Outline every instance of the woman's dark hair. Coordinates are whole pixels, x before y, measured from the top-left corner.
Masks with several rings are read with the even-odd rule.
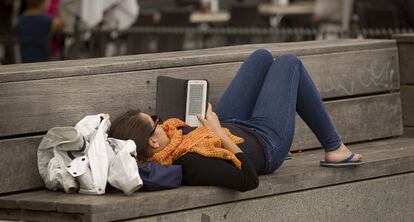
[[[112,122],[109,132],[109,136],[119,139],[126,140],[130,139],[134,141],[136,145],[136,149],[139,161],[143,162],[150,157],[151,154],[149,149],[148,142],[148,137],[152,129],[152,127],[149,121],[145,121],[141,114],[139,113],[143,113],[138,109],[134,110],[129,110],[118,117]]]

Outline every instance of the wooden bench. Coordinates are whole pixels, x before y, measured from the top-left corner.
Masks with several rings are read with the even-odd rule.
[[[406,220],[414,217],[413,195],[414,183],[414,133],[401,136],[403,132],[401,112],[399,68],[396,42],[392,40],[335,40],[237,46],[188,51],[57,62],[4,66],[0,67],[0,219],[13,219],[49,221],[104,221],[129,219],[139,221],[246,220],[260,221],[287,220],[330,220],[335,217],[341,220],[374,220]],[[128,197],[119,192],[98,196],[46,191],[37,170],[36,150],[43,134],[51,127],[73,125],[85,115],[104,112],[114,116],[132,107],[139,107],[149,113],[154,113],[156,77],[160,75],[194,78],[207,78],[211,84],[210,98],[212,103],[216,102],[246,56],[257,48],[268,48],[275,56],[286,53],[293,53],[300,57],[312,76],[344,142],[353,144],[350,148],[365,155],[365,165],[356,168],[334,169],[318,167],[323,154],[316,139],[303,122],[298,118],[293,147],[293,159],[287,161],[275,174],[260,176],[260,184],[257,189],[243,193],[217,187],[184,186],[177,189],[154,192],[137,192]]]
[[[403,34],[395,35],[392,37],[397,40],[399,56],[399,62],[401,77],[401,91],[403,111],[403,120],[404,126],[410,127],[414,127],[414,65],[413,61],[414,51],[414,33],[407,34]]]

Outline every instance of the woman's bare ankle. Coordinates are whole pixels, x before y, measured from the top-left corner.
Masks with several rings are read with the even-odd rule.
[[[339,162],[344,160],[352,155],[352,151],[351,151],[342,143],[340,147],[337,149],[333,151],[325,152],[325,160],[331,162]],[[362,158],[362,155],[356,153],[352,159],[350,160],[354,161],[363,159]]]

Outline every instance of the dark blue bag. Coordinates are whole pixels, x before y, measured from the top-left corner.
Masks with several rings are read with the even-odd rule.
[[[175,188],[181,186],[182,176],[182,169],[181,165],[162,165],[158,163],[152,162],[142,164],[138,166],[140,176],[143,181],[143,185],[142,190],[153,191],[167,189]]]

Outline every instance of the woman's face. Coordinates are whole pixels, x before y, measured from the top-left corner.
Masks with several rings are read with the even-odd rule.
[[[157,124],[157,126],[154,125],[156,124],[154,121],[148,114],[142,113],[141,114],[145,119],[150,122],[151,126],[156,127],[155,130],[148,140],[148,143],[151,148],[152,148],[152,152],[155,153],[160,151],[166,147],[169,144],[170,140],[166,133],[165,132],[159,124]]]

